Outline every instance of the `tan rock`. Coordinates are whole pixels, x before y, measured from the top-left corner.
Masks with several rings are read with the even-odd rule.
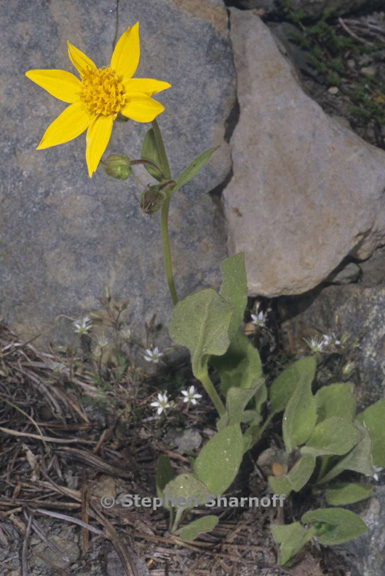
[[[349,255],[364,259],[371,255],[378,245],[385,242],[385,153],[369,145],[349,130],[333,120],[303,91],[289,61],[282,55],[269,30],[256,15],[232,9],[231,14],[231,33],[238,78],[238,96],[240,107],[240,118],[231,140],[234,176],[222,195],[228,226],[228,245],[231,253],[245,252],[249,293],[255,295],[274,296],[303,293],[318,285]]]

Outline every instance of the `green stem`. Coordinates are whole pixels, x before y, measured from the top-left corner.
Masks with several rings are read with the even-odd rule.
[[[177,529],[179,525],[181,522],[184,511],[184,509],[182,508],[177,508],[176,514],[175,517],[172,528],[171,529],[171,533],[174,533]]]
[[[165,271],[168,285],[174,307],[178,303],[178,299],[173,276],[171,255],[169,234],[168,227],[168,219],[171,196],[168,195],[162,206],[161,213],[161,234],[163,247]],[[155,119],[152,123],[156,145],[158,152],[161,166],[160,167],[166,179],[171,181],[171,173],[168,160],[159,126]]]
[[[161,209],[161,233],[163,248],[164,259],[164,263],[167,281],[172,301],[174,306],[178,303],[178,298],[174,282],[172,267],[170,244],[169,234],[168,229],[168,219],[169,209],[171,197],[169,195],[164,202]]]
[[[213,384],[207,372],[196,377],[201,381],[201,382],[214,405],[220,417],[221,417],[225,414],[226,410],[224,405]]]
[[[272,420],[275,415],[275,412],[274,412],[270,414],[264,423],[261,427],[258,433],[258,435],[256,443],[260,440],[264,432]]]

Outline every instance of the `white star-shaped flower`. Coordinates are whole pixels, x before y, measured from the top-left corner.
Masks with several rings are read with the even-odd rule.
[[[163,355],[162,351],[161,353],[158,347],[156,347],[152,350],[153,349],[146,349],[144,355],[144,359],[149,362],[151,362],[157,364]]]
[[[341,341],[340,341],[335,333],[330,333],[332,334],[327,334],[323,335],[323,339],[324,347],[338,347],[341,345]]]
[[[265,313],[261,311],[262,312],[258,312],[255,314],[251,314],[252,324],[259,327],[264,327],[266,323],[266,315]]]
[[[161,415],[163,411],[164,411],[171,406],[170,405],[168,401],[168,398],[166,393],[162,394],[163,393],[159,393],[158,396],[158,400],[155,401],[150,404],[153,407],[157,409],[157,415]]]
[[[183,396],[183,402],[187,403],[191,403],[196,406],[198,400],[203,397],[202,396],[201,394],[195,392],[195,386],[191,385],[188,390],[182,390],[181,393]]]
[[[131,333],[131,329],[128,327],[126,327],[122,329],[120,333],[123,340],[129,341],[131,338],[132,334]]]
[[[310,349],[312,353],[320,352],[324,351],[325,346],[325,342],[323,338],[322,339],[315,337],[311,337],[313,338],[304,338],[305,343],[306,342]]]
[[[92,327],[92,323],[89,317],[87,316],[82,319],[82,320],[74,322],[73,321],[74,332],[80,336],[86,334],[90,331]]]

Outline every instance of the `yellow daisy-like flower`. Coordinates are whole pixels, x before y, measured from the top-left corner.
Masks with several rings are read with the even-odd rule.
[[[67,71],[59,70],[31,70],[26,72],[26,76],[56,98],[70,105],[50,124],[37,148],[39,150],[65,143],[75,138],[87,130],[86,141],[86,160],[90,178],[96,170],[109,141],[113,123],[119,113],[128,118],[138,122],[151,122],[164,110],[164,106],[152,98],[153,95],[170,87],[169,83],[151,79],[132,78],[137,68],[140,56],[139,22],[125,31],[118,41],[112,55],[109,66],[100,69],[83,53],[68,41],[68,52],[70,60],[80,75],[80,79]]]

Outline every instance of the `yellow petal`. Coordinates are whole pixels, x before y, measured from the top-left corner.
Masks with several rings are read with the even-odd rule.
[[[158,115],[164,111],[164,106],[146,95],[136,95],[134,96],[130,96],[127,104],[122,108],[121,113],[124,116],[137,122],[152,122]]]
[[[150,96],[167,89],[171,87],[169,83],[152,79],[141,79],[133,78],[123,82],[123,84],[127,94],[134,93],[144,93]]]
[[[98,115],[92,122],[87,130],[86,143],[86,160],[88,168],[89,177],[92,177],[93,173],[96,171],[101,158],[108,144],[111,134],[113,123],[115,116],[113,115],[108,116]]]
[[[76,102],[69,105],[49,126],[43,136],[37,148],[39,150],[65,143],[77,137],[87,128],[91,121],[91,117],[84,105],[80,102]]]
[[[122,34],[117,43],[113,52],[110,63],[111,68],[125,79],[131,78],[135,72],[139,62],[140,54],[139,27],[139,21],[134,26],[130,27]]]
[[[28,78],[45,90],[54,97],[67,103],[72,103],[78,99],[81,83],[74,75],[66,71],[60,70],[31,70],[24,73]]]
[[[89,58],[81,51],[73,45],[67,39],[68,54],[70,60],[74,66],[81,76],[83,76],[85,72],[89,69],[96,69],[96,66],[90,58]]]

